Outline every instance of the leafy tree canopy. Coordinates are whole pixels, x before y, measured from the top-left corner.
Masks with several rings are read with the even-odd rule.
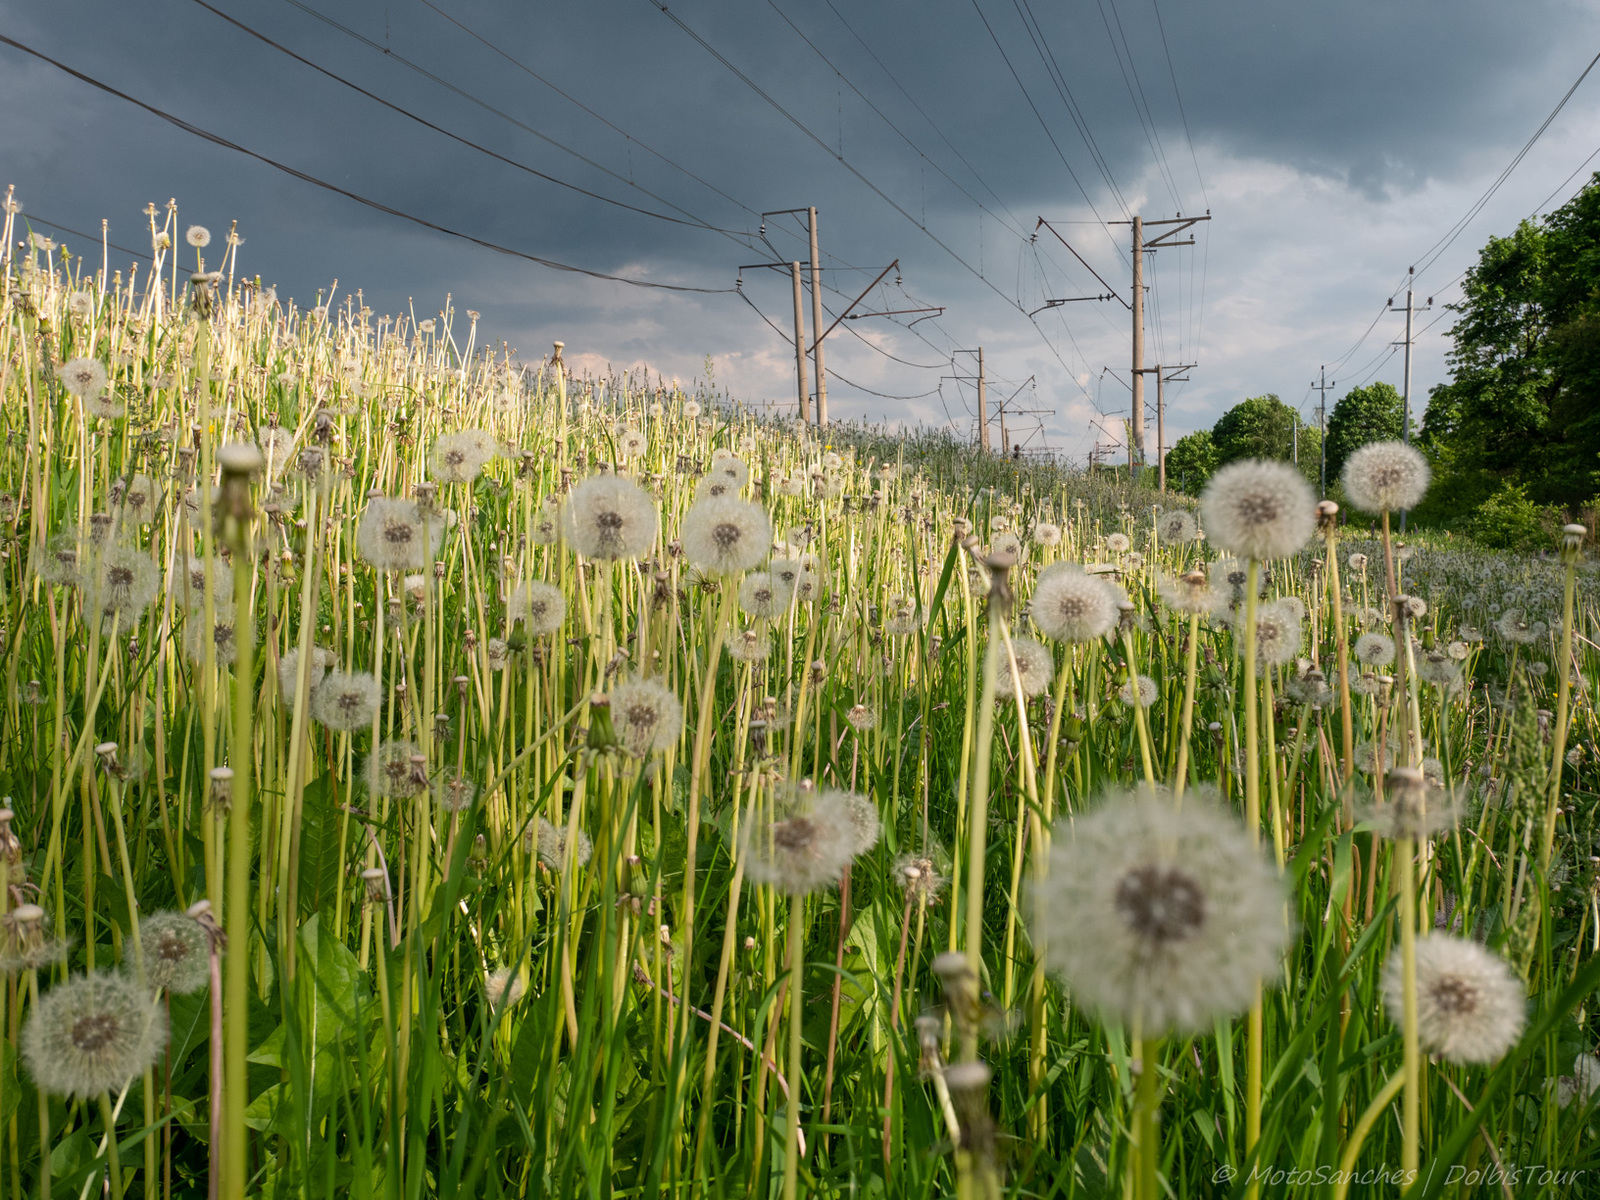
[[[1390,383],[1378,382],[1364,388],[1354,388],[1338,401],[1329,414],[1327,424],[1327,475],[1330,485],[1338,478],[1345,462],[1351,453],[1369,442],[1398,439],[1403,436],[1403,397]]]
[[[1460,316],[1450,332],[1455,344],[1448,358],[1452,379],[1431,391],[1421,440],[1434,460],[1436,483],[1420,514],[1449,521],[1500,493],[1502,484],[1523,487],[1530,503],[1576,507],[1600,494],[1600,224],[1600,177],[1598,173],[1575,198],[1539,221],[1525,221],[1508,237],[1492,237],[1463,281],[1463,300],[1450,307]]]
[[[1200,430],[1181,437],[1166,454],[1166,471],[1169,486],[1189,495],[1198,494],[1218,467],[1217,455],[1210,430]]]

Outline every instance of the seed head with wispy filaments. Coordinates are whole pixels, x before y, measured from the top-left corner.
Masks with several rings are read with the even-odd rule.
[[[30,1015],[21,1035],[22,1058],[40,1089],[51,1094],[86,1098],[120,1090],[154,1063],[168,1042],[165,1012],[135,980],[124,975],[102,971],[70,978],[47,991]]]
[[[149,555],[133,547],[119,546],[106,551],[98,561],[95,581],[97,602],[106,616],[117,616],[125,628],[138,618],[154,599],[159,585],[159,573]]]
[[[1048,688],[1054,676],[1054,663],[1050,650],[1042,644],[1030,638],[1016,637],[1010,640],[1016,667],[1015,678],[1002,646],[997,656],[995,694],[998,699],[1015,698],[1018,682],[1024,699],[1030,699]]]
[[[378,712],[382,697],[381,689],[373,675],[365,672],[351,672],[335,669],[328,674],[312,694],[310,711],[313,718],[329,729],[348,732],[369,728]]]
[[[1258,980],[1272,980],[1287,941],[1284,882],[1234,818],[1200,792],[1187,795],[1180,811],[1168,793],[1149,787],[1108,796],[1097,810],[1057,826],[1047,876],[1033,892],[1032,934],[1046,963],[1066,980],[1078,1000],[1110,1020],[1141,1021],[1146,1036],[1201,1031],[1250,1007]]]
[[[460,813],[470,809],[477,796],[477,785],[473,780],[451,771],[441,774],[433,783],[432,788],[435,801],[444,812],[451,813]]]
[[[753,882],[769,884],[782,893],[798,897],[836,884],[854,857],[859,835],[843,792],[832,791],[816,793],[804,788],[793,788],[780,804],[774,821],[766,823],[754,819],[745,826],[744,841],[748,872]]]
[[[529,637],[543,637],[558,631],[565,620],[566,604],[565,596],[561,589],[544,581],[530,580],[518,586],[507,604],[512,620],[521,620]]]
[[[381,743],[367,758],[364,773],[369,793],[374,796],[387,796],[401,799],[415,797],[428,788],[428,781],[425,763],[416,761],[422,757],[419,747],[413,741],[396,739]]]
[[[494,441],[482,429],[466,429],[450,434],[442,435],[434,441],[429,458],[429,468],[431,480],[441,484],[456,484],[472,482],[494,455]]]
[[[531,848],[536,852],[540,862],[553,871],[561,871],[565,866],[569,834],[565,826],[555,824],[539,817],[528,839]],[[593,847],[592,839],[580,827],[573,842],[573,857],[575,866],[581,868],[589,863]]]
[[[877,805],[870,796],[850,791],[825,793],[837,797],[842,805],[848,821],[851,837],[850,855],[853,859],[868,853],[878,844],[882,830],[881,819]]]
[[[300,650],[297,646],[285,651],[278,663],[277,674],[280,695],[286,704],[292,705],[297,692],[300,663]],[[312,695],[325,679],[329,668],[337,661],[335,653],[325,647],[313,645],[307,661],[307,683],[308,695]]]
[[[1386,666],[1394,660],[1395,654],[1393,638],[1385,634],[1376,632],[1367,632],[1357,638],[1354,648],[1354,654],[1358,661],[1369,667],[1379,667]]]
[[[1159,695],[1159,688],[1153,679],[1146,675],[1140,674],[1122,684],[1118,691],[1118,696],[1124,705],[1131,707],[1136,704],[1140,707],[1147,708],[1154,704]]]
[[[192,611],[203,609],[205,589],[208,577],[211,584],[214,610],[226,610],[233,602],[233,575],[227,565],[216,558],[208,560],[184,555],[175,565],[168,586],[180,605]]]
[[[197,920],[182,912],[168,911],[156,913],[139,923],[144,959],[145,979],[151,988],[179,995],[195,992],[206,986],[209,980],[210,936]]]
[[[85,550],[76,531],[64,530],[51,537],[43,548],[35,546],[32,561],[34,573],[48,586],[75,587],[82,581],[86,557]]]
[[[619,475],[607,474],[589,477],[574,486],[561,510],[562,532],[571,548],[585,558],[599,560],[635,559],[647,555],[655,541],[659,520],[655,501],[633,480]]]
[[[685,516],[681,536],[683,547],[690,563],[709,575],[737,574],[755,567],[768,553],[772,536],[768,515],[759,504],[729,497],[696,501]]]
[[[1204,570],[1196,569],[1176,578],[1163,574],[1157,576],[1157,593],[1163,605],[1172,612],[1183,615],[1208,615],[1227,605],[1230,593],[1213,587]]]
[[[607,693],[613,730],[624,750],[632,756],[641,758],[669,749],[681,736],[683,721],[682,703],[668,687],[649,679],[637,679],[617,684]]]
[[[1059,545],[1062,540],[1062,531],[1060,526],[1052,522],[1046,521],[1039,521],[1034,524],[1032,532],[1032,539],[1036,544],[1046,547],[1053,547]]]
[[[1369,513],[1391,512],[1415,507],[1426,493],[1431,473],[1426,458],[1415,448],[1402,441],[1384,441],[1367,444],[1354,451],[1346,461],[1341,476],[1347,497],[1356,508]]]
[[[1275,461],[1245,460],[1227,464],[1211,479],[1201,498],[1201,516],[1211,542],[1224,551],[1246,559],[1268,560],[1288,557],[1297,552],[1316,531],[1315,496],[1307,480],[1291,465]]]
[[[1192,513],[1182,509],[1175,509],[1162,513],[1155,524],[1157,534],[1160,541],[1165,544],[1185,544],[1195,540],[1199,532],[1199,525]]]
[[[233,622],[224,615],[207,625],[203,613],[191,613],[186,621],[184,629],[184,647],[186,656],[191,663],[197,666],[205,664],[207,645],[214,647],[214,660],[219,666],[233,663],[237,656],[238,646]]]
[[[72,946],[70,940],[57,939],[47,913],[39,905],[24,903],[14,907],[0,917],[0,975],[42,968],[64,960]]]
[[[377,570],[391,572],[423,570],[431,561],[439,546],[444,530],[444,519],[436,514],[426,521],[415,501],[402,498],[376,497],[368,502],[357,527],[356,548],[359,557]]]
[[[1258,670],[1291,662],[1299,652],[1302,640],[1302,627],[1295,608],[1282,600],[1258,606],[1256,629],[1256,658]],[[1244,646],[1242,626],[1235,644],[1236,653],[1242,655]]]
[[[740,583],[738,598],[740,608],[746,614],[759,620],[769,620],[786,612],[792,595],[792,585],[786,585],[769,572],[750,572]]]
[[[1456,1063],[1490,1063],[1502,1057],[1518,1039],[1525,1021],[1526,997],[1524,986],[1505,961],[1473,940],[1433,932],[1416,941],[1416,992],[1419,1042],[1426,1051]],[[1390,1018],[1398,1027],[1404,1020],[1404,996],[1401,951],[1398,945],[1391,953],[1383,975],[1383,999]]]
[[[1061,564],[1041,574],[1028,609],[1031,618],[1045,636],[1054,640],[1074,643],[1089,642],[1103,636],[1116,626],[1118,615],[1117,600],[1103,580],[1085,573],[1077,566]]]
[[[63,387],[72,394],[86,400],[100,397],[105,392],[109,378],[105,365],[96,358],[75,358],[62,365],[57,374]]]

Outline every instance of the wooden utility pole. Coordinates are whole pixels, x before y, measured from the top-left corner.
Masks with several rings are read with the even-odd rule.
[[[977,385],[978,420],[980,449],[987,452],[990,448],[987,412],[984,349],[980,346],[977,351],[977,362],[978,366]]]
[[[1429,297],[1426,306],[1420,309],[1414,307],[1414,295],[1411,285],[1411,279],[1414,275],[1414,267],[1408,267],[1408,283],[1405,308],[1406,321],[1404,342],[1403,433],[1403,441],[1409,446],[1411,439],[1411,367],[1413,336],[1414,313],[1432,310],[1433,297]],[[1405,532],[1407,512],[1402,509],[1400,519],[1400,531]],[[1401,311],[1390,298],[1389,311]]]
[[[1197,364],[1191,363],[1173,366],[1158,365],[1152,368],[1157,380],[1157,439],[1158,485],[1160,491],[1164,493],[1166,489],[1164,423],[1164,382],[1187,381],[1187,377],[1167,373],[1188,371]]]
[[[1313,382],[1311,387],[1319,392],[1319,430],[1321,438],[1321,448],[1319,473],[1321,497],[1326,498],[1327,492],[1326,463],[1326,413],[1325,394],[1327,390],[1336,386],[1336,381],[1332,383],[1326,380],[1326,372],[1324,364],[1320,369],[1320,383]]]
[[[822,330],[822,310],[817,218],[817,208],[811,205],[807,210],[809,234],[813,321],[813,330]],[[828,420],[826,381],[822,337],[819,333],[814,344],[814,359],[817,393],[816,415],[819,427],[827,426]]]
[[[808,386],[804,334],[803,293],[801,267],[798,261],[790,262],[793,293],[794,336],[797,376],[798,414],[802,425],[808,421]]]
[[[1144,453],[1144,341],[1143,254],[1143,219],[1135,215],[1132,220],[1132,289],[1131,300],[1132,322],[1132,408],[1130,438],[1130,481],[1135,460],[1142,462]]]
[[[1147,252],[1167,247],[1196,244],[1193,236],[1183,241],[1172,240],[1182,231],[1211,218],[1208,210],[1204,216],[1196,218],[1173,218],[1146,222],[1142,217],[1136,216],[1129,222],[1116,221],[1109,224],[1132,224],[1132,291],[1130,308],[1132,323],[1131,405],[1130,434],[1130,475],[1134,462],[1143,462],[1145,445],[1144,428],[1144,391],[1143,376],[1148,369],[1143,366],[1144,338],[1143,256]],[[1174,226],[1148,241],[1144,237],[1145,226]]]

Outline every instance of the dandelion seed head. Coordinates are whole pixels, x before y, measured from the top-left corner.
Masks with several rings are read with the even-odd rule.
[[[1164,513],[1155,522],[1158,537],[1162,543],[1173,545],[1184,544],[1194,541],[1199,533],[1198,523],[1190,512],[1180,509],[1175,509]]]
[[[508,606],[512,620],[521,620],[529,637],[542,637],[554,633],[561,628],[566,616],[566,599],[560,588],[542,581],[530,580],[520,585],[512,594]]]
[[[1289,557],[1299,550],[1316,530],[1315,499],[1309,484],[1292,465],[1273,461],[1247,460],[1227,464],[1211,479],[1201,498],[1201,514],[1210,540],[1225,551],[1246,559],[1266,560]]]
[[[539,860],[550,870],[559,871],[564,868],[567,849],[567,829],[539,817],[533,839]],[[592,854],[593,844],[591,838],[580,828],[576,832],[573,848],[574,865],[580,869],[588,864]]]
[[[563,533],[570,546],[582,557],[598,560],[636,559],[648,554],[655,541],[659,520],[657,508],[652,498],[632,480],[618,475],[596,475],[575,484],[561,511]]]
[[[1014,698],[1019,680],[1023,699],[1030,699],[1049,687],[1054,677],[1053,657],[1049,649],[1032,638],[1013,637],[1011,643],[1016,665],[1015,679],[1003,651],[997,656],[995,696],[1001,699]]]
[[[1283,915],[1284,883],[1236,821],[1202,793],[1190,793],[1179,811],[1170,795],[1154,787],[1108,797],[1097,810],[1057,826],[1048,875],[1034,890],[1033,937],[1049,967],[1061,974],[1080,1000],[1106,1018],[1130,1024],[1141,1019],[1147,1036],[1174,1031],[1199,1032],[1250,1007],[1258,981],[1271,981],[1288,937]]]
[[[351,732],[370,727],[379,709],[381,701],[381,691],[374,677],[367,672],[347,672],[336,669],[328,673],[312,693],[310,711],[313,718],[328,728],[336,731]]]
[[[1060,526],[1051,522],[1039,521],[1034,524],[1032,534],[1033,540],[1040,546],[1053,547],[1062,543],[1062,531]]]
[[[189,246],[196,248],[205,248],[211,242],[211,235],[208,229],[199,225],[190,225],[185,234],[185,240]]]
[[[670,689],[650,679],[637,679],[617,684],[607,695],[613,729],[625,751],[635,757],[644,758],[652,753],[665,751],[676,743],[682,733],[683,715],[682,704]]]
[[[1115,627],[1118,617],[1117,600],[1103,580],[1086,574],[1075,566],[1061,565],[1041,576],[1029,605],[1029,615],[1045,636],[1055,640],[1074,643],[1087,642],[1103,636]]]
[[[233,578],[231,570],[217,559],[206,560],[186,557],[177,564],[170,587],[180,602],[191,611],[203,609],[206,583],[209,576],[212,588],[214,609],[225,610],[233,603]]]
[[[50,989],[32,1011],[21,1035],[22,1058],[41,1090],[53,1094],[86,1098],[119,1090],[154,1063],[167,1043],[167,1026],[164,1009],[152,1003],[149,995],[133,978],[102,971],[70,978]]]
[[[1600,1058],[1588,1053],[1579,1053],[1575,1058],[1571,1075],[1559,1077],[1557,1091],[1558,1103],[1564,1108],[1576,1103],[1582,1107],[1587,1105],[1600,1087]]]
[[[292,704],[297,690],[300,652],[297,646],[285,652],[280,659],[277,672],[280,695]],[[314,692],[323,682],[329,669],[338,660],[333,652],[325,647],[313,645],[308,660],[308,695]]]
[[[1456,1063],[1489,1063],[1501,1058],[1521,1034],[1525,1018],[1526,1002],[1525,989],[1505,961],[1474,941],[1435,932],[1416,939],[1416,992],[1419,1040],[1426,1051]],[[1404,1019],[1404,995],[1400,947],[1395,947],[1386,965],[1383,978],[1384,1003],[1391,1020],[1398,1026]]]
[[[488,1002],[492,1008],[499,1008],[515,1004],[526,994],[527,984],[523,975],[508,968],[500,968],[487,972],[485,979],[485,992]]]
[[[1211,586],[1209,579],[1203,570],[1196,569],[1176,579],[1162,574],[1157,577],[1157,592],[1163,604],[1172,612],[1185,615],[1205,615],[1213,613],[1228,597]]]
[[[494,455],[494,442],[484,430],[470,428],[452,434],[442,435],[435,440],[429,458],[430,477],[438,484],[460,484],[470,482],[477,477]]]
[[[470,808],[477,797],[477,784],[470,779],[452,772],[442,775],[434,781],[433,790],[435,801],[443,811],[450,813],[461,813]]]
[[[769,884],[779,891],[794,896],[804,895],[836,884],[854,856],[858,834],[843,793],[830,791],[819,793],[796,789],[781,803],[776,820],[766,824],[755,820],[746,825],[744,837],[748,873],[754,882]]]
[[[1294,608],[1281,600],[1261,605],[1257,611],[1256,638],[1256,654],[1258,670],[1292,661],[1298,653],[1302,638],[1302,630]],[[1243,653],[1243,638],[1236,642],[1236,651]]]
[[[731,497],[696,501],[684,518],[681,540],[690,562],[704,572],[714,575],[736,574],[753,568],[766,556],[771,540],[771,527],[765,510],[758,504]]]
[[[751,572],[741,581],[738,598],[741,610],[748,615],[759,620],[768,620],[785,612],[788,608],[793,584],[786,585],[769,572]]]
[[[219,666],[233,663],[237,655],[237,645],[234,626],[231,620],[224,618],[216,619],[208,626],[201,612],[191,612],[185,623],[184,632],[184,646],[186,655],[190,662],[197,666],[204,665],[208,642],[214,649],[214,659]]]
[[[83,399],[98,398],[105,390],[108,384],[108,373],[105,365],[97,359],[87,358],[74,358],[59,367],[58,377],[68,392]]]
[[[104,614],[119,616],[125,628],[131,624],[155,598],[159,582],[157,568],[147,554],[131,547],[116,547],[104,553],[99,564],[98,577],[99,602]]]
[[[1140,674],[1122,684],[1118,691],[1119,699],[1130,708],[1136,704],[1140,707],[1147,708],[1154,704],[1159,695],[1159,688],[1153,679],[1146,675]]]
[[[1413,508],[1421,501],[1429,485],[1430,471],[1426,458],[1416,449],[1403,441],[1383,441],[1364,445],[1352,453],[1345,463],[1341,477],[1351,503],[1362,511],[1373,513]]]
[[[70,941],[56,940],[44,909],[33,903],[25,903],[16,906],[0,917],[0,975],[13,974],[20,971],[35,970],[64,960],[70,949]]]
[[[425,770],[418,771],[413,760],[420,755],[419,747],[413,741],[396,739],[383,742],[368,756],[365,766],[365,778],[369,792],[373,797],[411,798],[421,794],[429,786]]]
[[[1358,661],[1369,667],[1379,667],[1386,666],[1394,660],[1395,652],[1393,639],[1386,634],[1375,632],[1369,632],[1358,636],[1353,652]]]
[[[433,560],[444,531],[444,522],[436,516],[426,521],[416,501],[399,498],[375,497],[368,502],[357,527],[356,550],[361,559],[379,571],[396,572],[423,570]]]
[[[187,913],[170,911],[157,913],[139,923],[144,956],[145,979],[150,986],[177,995],[189,994],[205,987],[209,981],[210,936],[202,925]]]

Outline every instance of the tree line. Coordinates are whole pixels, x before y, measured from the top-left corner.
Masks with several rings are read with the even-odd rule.
[[[1413,523],[1464,532],[1488,544],[1515,547],[1543,546],[1562,521],[1592,517],[1600,501],[1600,172],[1574,198],[1543,218],[1524,220],[1511,235],[1491,237],[1462,281],[1462,300],[1447,306],[1456,319],[1450,330],[1449,379],[1431,389],[1415,441],[1428,457],[1436,477],[1428,499],[1411,517]],[[1169,486],[1196,496],[1217,468],[1242,457],[1294,460],[1313,483],[1319,483],[1320,431],[1273,394],[1249,398],[1225,412],[1214,427],[1181,437],[1166,456]],[[1327,494],[1340,499],[1339,473],[1352,450],[1369,441],[1403,437],[1403,399],[1391,384],[1378,382],[1346,391],[1329,411],[1327,425]]]

